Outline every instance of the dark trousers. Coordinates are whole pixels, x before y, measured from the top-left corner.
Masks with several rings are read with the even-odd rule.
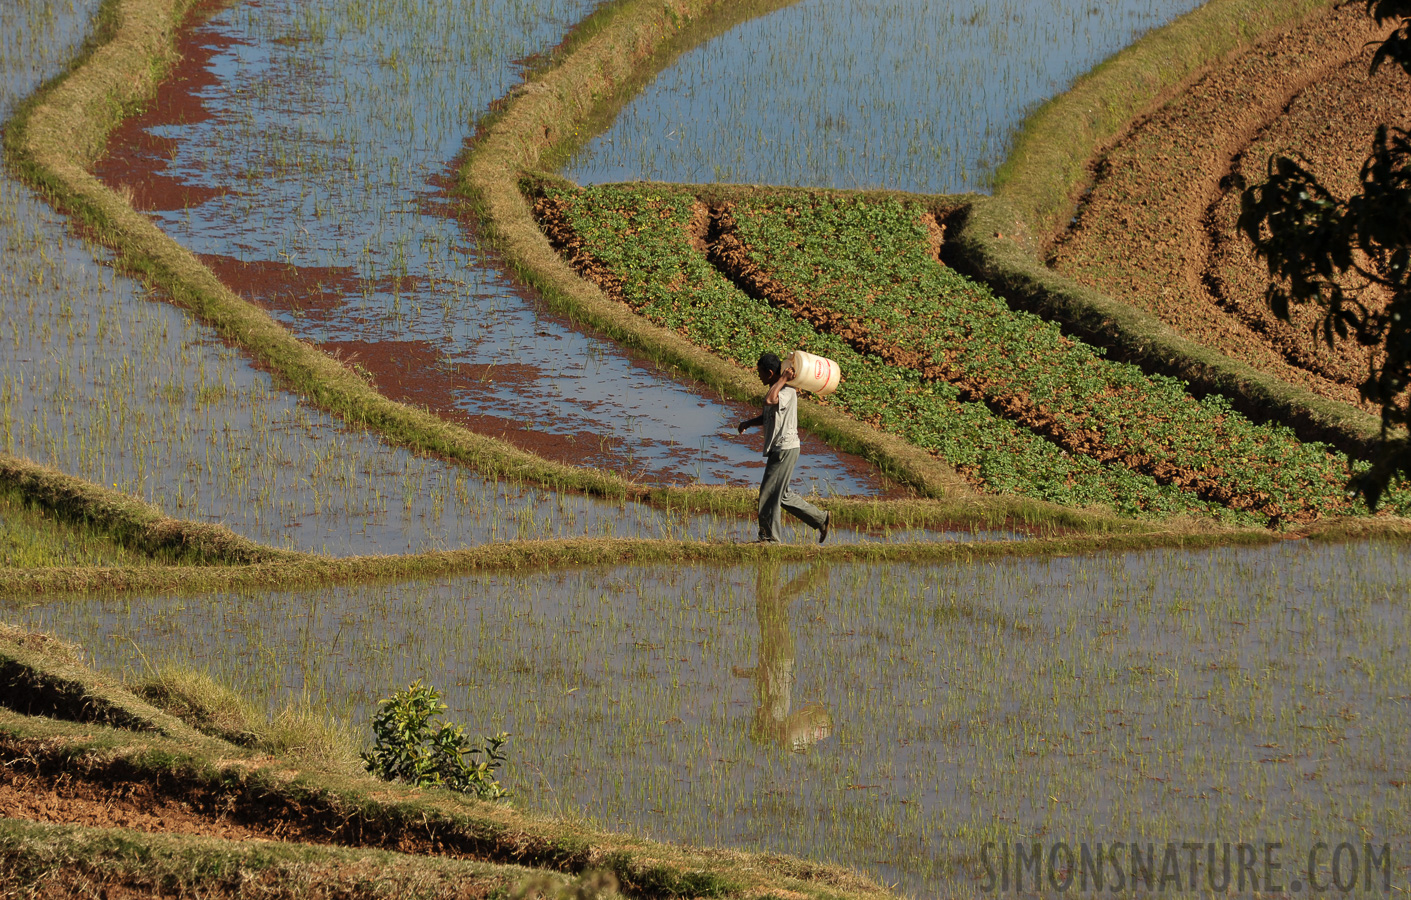
[[[781,508],[820,532],[827,519],[827,514],[790,489],[789,484],[799,456],[799,448],[772,451],[768,454],[759,494],[758,516],[760,541],[778,542],[782,529]]]

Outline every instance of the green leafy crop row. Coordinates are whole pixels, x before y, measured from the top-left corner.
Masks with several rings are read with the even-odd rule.
[[[1234,508],[1294,520],[1365,511],[1347,497],[1348,459],[1321,444],[1301,442],[1287,427],[1253,424],[1217,395],[1196,400],[1180,381],[1104,359],[1100,350],[1062,335],[1058,326],[1032,314],[1013,310],[986,288],[939,264],[930,250],[923,208],[894,200],[855,200],[813,196],[789,205],[741,201],[731,210],[738,237],[749,249],[750,259],[780,284],[808,302],[836,313],[866,332],[873,344],[892,348],[930,378],[956,384],[1077,452],[1147,473]]]
[[[983,403],[962,401],[956,388],[857,352],[838,337],[818,331],[789,313],[747,295],[726,278],[691,243],[688,230],[697,201],[689,195],[634,187],[599,187],[578,192],[551,191],[548,198],[561,204],[567,222],[626,302],[651,321],[679,332],[701,347],[751,369],[760,351],[802,348],[838,360],[845,374],[844,383],[828,402],[936,454],[990,491],[1018,494],[1075,506],[1108,505],[1130,515],[1206,514],[1229,520],[1255,521],[1172,485],[1158,484],[1153,478],[1065,451],[1021,426],[993,414]]]

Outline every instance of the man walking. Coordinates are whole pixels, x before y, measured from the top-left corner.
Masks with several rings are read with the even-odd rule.
[[[819,532],[819,544],[827,539],[831,522],[831,513],[821,510],[790,489],[789,484],[799,456],[800,444],[797,431],[797,391],[785,383],[794,377],[793,369],[783,369],[780,358],[772,352],[764,352],[758,358],[757,371],[762,383],[771,386],[765,397],[763,414],[740,423],[737,430],[742,435],[747,428],[763,425],[766,464],[759,493],[758,514],[760,543],[779,543],[781,528],[781,507]]]

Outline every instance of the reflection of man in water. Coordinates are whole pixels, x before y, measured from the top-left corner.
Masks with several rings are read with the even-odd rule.
[[[816,565],[783,586],[779,586],[779,566],[770,562],[761,565],[757,572],[757,617],[760,629],[759,660],[755,668],[733,667],[733,674],[739,677],[749,677],[755,680],[758,703],[751,729],[751,737],[754,741],[773,743],[793,752],[802,752],[832,733],[832,718],[820,703],[810,703],[791,713],[795,650],[788,619],[790,602],[797,596],[818,586],[827,578],[827,567]]]

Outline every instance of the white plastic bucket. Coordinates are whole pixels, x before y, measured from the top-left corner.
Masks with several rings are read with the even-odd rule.
[[[835,361],[796,349],[785,366],[794,368],[795,377],[787,384],[799,390],[806,390],[821,396],[826,396],[836,390],[841,380],[841,369]]]

